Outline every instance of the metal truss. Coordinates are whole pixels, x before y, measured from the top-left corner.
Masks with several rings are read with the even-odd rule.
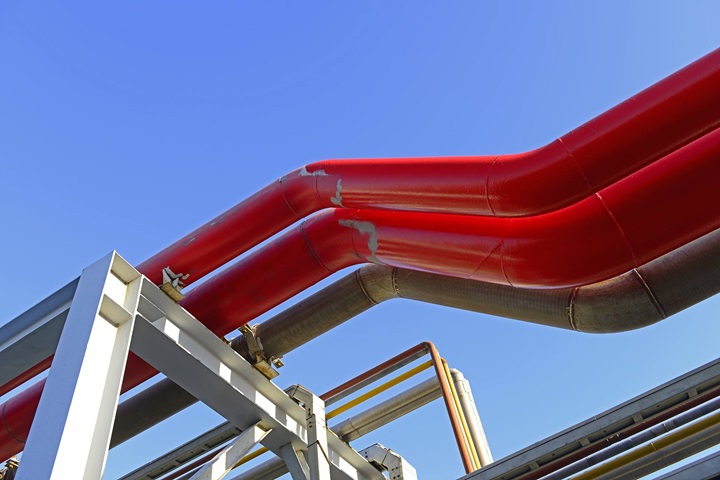
[[[57,336],[58,326],[64,322],[55,355],[16,478],[22,480],[67,478],[68,472],[73,472],[73,478],[96,480],[102,477],[126,361],[130,350],[223,416],[242,433],[207,465],[193,475],[193,479],[219,479],[253,446],[260,443],[285,461],[294,480],[381,480],[385,478],[377,468],[326,428],[324,402],[307,390],[298,390],[293,400],[116,253],[112,253],[82,271],[81,277],[5,327],[0,332],[0,358],[26,350],[27,334],[41,327],[39,335],[50,345]],[[22,356],[16,365],[1,373],[8,378],[18,375],[33,359]]]

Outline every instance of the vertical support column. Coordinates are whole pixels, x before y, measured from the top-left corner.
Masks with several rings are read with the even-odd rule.
[[[134,318],[140,294],[141,275],[116,253],[112,253],[83,270],[31,429],[16,480],[61,479],[73,478],[87,480],[99,480],[102,476],[134,324]]]
[[[308,442],[308,462],[310,469],[310,476],[311,480],[330,480],[330,462],[327,454],[328,450],[327,433],[327,429],[325,415],[325,405],[323,400],[316,396],[311,394],[310,402],[305,403],[305,407],[307,414]]]
[[[306,410],[307,430],[307,461],[310,472],[310,480],[330,480],[330,460],[328,456],[328,447],[327,428],[325,416],[325,405],[324,401],[303,387],[298,385],[292,393],[292,396],[303,402]]]

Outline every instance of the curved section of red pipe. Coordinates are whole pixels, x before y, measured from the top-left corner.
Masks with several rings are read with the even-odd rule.
[[[181,303],[216,334],[225,334],[342,268],[365,261],[519,286],[545,288],[580,285],[600,281],[639,266],[700,236],[720,227],[720,203],[713,200],[720,183],[720,133],[719,129],[640,171],[565,209],[535,217],[501,218],[391,211],[333,209],[314,216],[253,254],[194,289]],[[4,431],[0,432],[0,455],[10,456],[21,449],[42,389],[42,384],[38,384],[2,405]],[[134,356],[129,362],[123,389],[138,385],[156,372]]]
[[[512,217],[536,215],[571,205],[712,130],[720,124],[720,49],[709,54],[544,147],[519,155],[392,159],[332,160],[310,164],[287,175],[139,265],[138,269],[155,282],[161,282],[161,270],[168,265],[175,271],[189,274],[188,283],[194,282],[300,219],[323,208],[366,208]]]
[[[720,130],[704,137],[635,174],[568,208],[541,216],[512,219],[369,210],[330,210],[316,215],[263,248],[193,290],[181,303],[215,332],[227,331],[257,316],[341,268],[367,261],[525,287],[544,288],[575,286],[600,281],[632,269],[720,227],[720,204],[712,199],[720,184]]]

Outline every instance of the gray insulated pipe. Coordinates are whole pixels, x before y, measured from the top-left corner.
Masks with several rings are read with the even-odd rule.
[[[555,327],[591,333],[611,333],[636,329],[655,323],[718,293],[720,289],[720,229],[627,273],[599,283],[573,288],[546,290],[525,289],[377,265],[364,266],[274,317],[256,326],[256,335],[260,338],[267,357],[280,357],[375,305],[394,298],[404,298]],[[237,337],[232,344],[237,351],[249,358],[245,337]]]
[[[720,292],[720,230],[717,230],[634,270],[602,282],[581,287],[551,290],[531,290],[376,265],[364,266],[256,327],[256,335],[260,338],[266,357],[280,357],[378,304],[394,298],[410,299],[555,327],[594,333],[620,332],[639,328],[655,323]],[[164,379],[120,404],[111,443],[114,447],[196,402],[194,397],[169,380]],[[232,347],[252,362],[243,336],[232,341]]]

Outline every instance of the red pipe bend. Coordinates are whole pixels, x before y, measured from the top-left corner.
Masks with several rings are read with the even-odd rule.
[[[720,203],[712,200],[720,184],[720,133],[719,129],[592,196],[565,209],[539,216],[513,219],[389,211],[333,209],[319,213],[190,292],[181,304],[217,333],[224,333],[254,318],[332,273],[350,265],[369,261],[395,266],[524,287],[551,288],[578,286],[604,280],[637,267],[720,227]]]
[[[525,287],[547,288],[582,285],[603,280],[634,268],[720,227],[720,203],[713,198],[720,187],[720,130],[716,130],[638,172],[567,208],[535,217],[501,218],[374,210],[331,209],[317,214],[264,247],[191,291],[181,304],[218,335],[226,334],[342,268],[367,261]],[[2,405],[4,431],[0,431],[0,456],[8,457],[21,449],[42,389],[42,382]],[[123,390],[139,384],[157,372],[134,356],[128,362]]]
[[[161,282],[161,270],[168,265],[175,271],[189,274],[188,283],[195,281],[299,220],[323,208],[349,208],[398,210],[511,217],[538,215],[568,206],[590,195],[714,129],[720,125],[720,53],[718,49],[547,145],[536,150],[516,155],[432,158],[331,160],[310,164],[285,176],[141,264],[137,268],[154,282]]]
[[[550,288],[599,281],[638,266],[720,226],[720,202],[713,201],[720,179],[719,134],[715,131],[659,161],[655,160],[716,128],[720,123],[720,50],[715,51],[544,147],[524,154],[493,157],[459,157],[330,161],[313,163],[280,179],[138,266],[140,271],[159,284],[163,267],[190,274],[190,284],[300,219],[323,208],[342,207],[316,216],[192,291],[182,304],[218,334],[225,334],[345,266],[368,261],[514,285]],[[40,381],[1,406],[0,457],[7,458],[22,450],[44,383]],[[156,372],[136,357],[130,356],[122,391],[150,378]],[[486,219],[458,214],[489,215]],[[613,184],[646,165],[650,166]],[[351,210],[358,207],[378,210]]]

